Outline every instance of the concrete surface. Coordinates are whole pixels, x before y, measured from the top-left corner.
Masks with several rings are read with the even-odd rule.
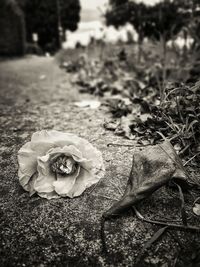
[[[91,99],[92,96],[78,94],[78,89],[70,84],[70,75],[59,69],[52,58],[27,57],[29,58],[0,62],[0,134],[1,138],[0,159],[0,254],[1,266],[36,266],[40,267],[51,266],[135,266],[136,257],[141,254],[141,248],[159,227],[139,221],[131,212],[126,212],[121,217],[106,223],[105,230],[108,254],[103,254],[100,236],[100,221],[102,213],[108,209],[120,196],[120,192],[124,190],[131,167],[132,156],[134,149],[123,147],[107,147],[108,142],[128,144],[132,142],[116,136],[102,127],[104,120],[110,116],[104,107],[97,110],[86,110],[74,106],[72,102],[84,99]],[[17,152],[22,145],[29,140],[33,132],[43,129],[53,129],[75,133],[87,139],[102,151],[106,167],[106,175],[93,190],[89,189],[81,197],[74,199],[62,199],[47,201],[36,196],[30,197],[19,185],[17,174]],[[191,266],[192,256],[199,243],[199,235],[184,232],[170,231],[174,235],[167,233],[143,255],[139,266],[160,266],[164,267],[177,266]],[[144,216],[152,218],[180,218],[179,212],[180,202],[177,193],[170,193],[163,188],[157,192],[150,198],[140,204],[140,211]],[[192,203],[191,197],[187,195],[186,199],[188,203]],[[188,207],[187,211],[190,216],[192,211]]]

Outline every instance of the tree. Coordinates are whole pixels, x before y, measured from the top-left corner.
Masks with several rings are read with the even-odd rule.
[[[58,48],[60,44],[59,30],[62,31],[62,35],[66,29],[73,31],[77,30],[77,26],[80,19],[80,4],[79,0],[26,0],[26,4],[24,9],[25,13],[27,33],[27,40],[32,43],[32,34],[37,33],[39,37],[38,44],[45,50],[54,50]]]
[[[153,6],[148,6],[143,3],[139,3],[131,1],[110,0],[110,7],[107,11],[105,15],[107,24],[109,25],[111,24],[117,27],[124,24],[128,22],[132,23],[139,35],[141,39],[145,37],[150,38],[154,40],[160,40],[161,36],[164,36],[167,41],[174,35],[178,33],[183,25],[183,17],[180,11],[180,3],[178,6],[178,0],[175,1],[165,0],[156,4]]]
[[[105,14],[106,22],[107,25],[113,25],[116,27],[118,27],[125,24],[130,18],[130,11],[129,4],[130,4],[128,0],[110,0],[110,4]]]
[[[157,4],[151,7],[151,11],[149,16],[150,24],[149,22],[150,29],[149,27],[150,32],[149,37],[155,40],[161,40],[161,38],[163,38],[167,41],[171,39],[174,36],[178,34],[184,25],[185,20],[183,15],[180,11],[179,7],[175,2],[167,0],[165,0],[165,1],[157,3]]]
[[[152,6],[146,5],[143,3],[138,3],[132,0],[126,1],[124,5],[121,0],[110,0],[110,7],[106,13],[105,17],[108,25],[112,24],[117,27],[126,23],[126,22],[130,22],[134,27],[138,33],[138,45],[139,49],[138,54],[138,60],[139,62],[142,52],[142,44],[145,37],[146,37],[154,41],[159,41],[162,45],[163,51],[161,56],[162,72],[161,83],[160,81],[159,87],[161,95],[161,102],[164,95],[166,76],[167,76],[166,59],[167,41],[171,39],[178,34],[185,25],[186,21],[181,9],[181,2],[185,0],[177,0],[164,0]],[[198,1],[200,0],[193,0]]]
[[[130,1],[110,0],[110,7],[107,11],[105,15],[107,24],[109,25],[111,24],[117,27],[126,23],[126,22],[130,22],[134,27],[138,33],[139,37],[138,42],[139,48],[139,56],[142,46],[143,40],[146,36],[150,39],[163,42],[163,52],[165,58],[166,49],[166,45],[167,41],[177,34],[182,28],[185,24],[184,16],[180,10],[181,2],[186,0],[176,0],[172,1],[168,0],[164,0],[152,6],[145,5],[144,3],[138,3],[135,1]],[[195,1],[200,1],[198,0],[192,0]]]
[[[15,0],[1,0],[0,3],[0,27],[1,31],[0,40],[0,54],[3,55],[11,55],[11,56],[15,55],[20,56],[24,54],[25,50],[25,26],[23,13],[17,1]]]
[[[125,0],[126,1],[118,0],[110,0],[110,6],[105,15],[107,25],[113,25],[116,27],[122,26],[128,22],[132,24],[136,30],[138,34],[138,44],[139,48],[138,59],[140,61],[142,49],[142,45],[144,38],[147,34],[146,33],[148,29],[148,22],[147,17],[149,13],[149,7],[147,6],[143,3],[137,3],[133,1]]]

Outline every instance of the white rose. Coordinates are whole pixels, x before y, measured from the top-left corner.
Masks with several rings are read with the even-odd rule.
[[[19,167],[18,174],[20,183],[25,190],[30,192],[30,196],[36,193],[40,196],[49,199],[53,198],[68,197],[72,198],[81,195],[85,189],[98,182],[104,175],[105,170],[101,152],[92,146],[88,141],[73,134],[60,132],[53,130],[49,131],[43,130],[33,134],[30,142],[26,143],[18,152],[18,159]]]

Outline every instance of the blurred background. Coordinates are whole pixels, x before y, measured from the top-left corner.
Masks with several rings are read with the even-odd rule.
[[[1,0],[0,7],[0,27],[1,31],[0,40],[0,55],[22,55],[26,53],[36,53],[40,54],[49,53],[54,53],[60,48],[69,49],[79,46],[86,47],[94,41],[101,41],[107,43],[122,43],[138,42],[142,43],[147,40],[154,41],[159,41],[162,39],[170,46],[175,45],[179,48],[187,49],[198,44],[199,40],[199,33],[198,29],[199,25],[199,1],[195,0],[166,0],[162,1],[156,0],[141,0],[133,1],[127,0],[123,1],[117,0],[87,0],[67,0],[45,0],[41,1],[37,0]]]
[[[179,71],[177,79],[185,81],[189,78],[194,81],[199,74],[199,62],[200,26],[200,2],[196,0],[123,0],[86,0],[49,0],[51,1],[43,0],[1,0],[0,7],[0,56],[21,56],[29,54],[41,56],[49,56],[57,54],[60,63],[69,59],[67,55],[71,56],[86,53],[88,57],[97,58],[104,56],[109,57],[115,51],[118,55],[124,48],[128,54],[128,58],[132,66],[134,62],[140,63],[144,61],[151,64],[157,62],[166,68],[179,68],[184,69],[183,73]],[[195,76],[189,77],[191,73]]]

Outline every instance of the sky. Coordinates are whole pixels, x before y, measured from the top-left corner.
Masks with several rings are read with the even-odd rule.
[[[109,0],[80,0],[81,6],[81,22],[89,22],[99,20],[97,21],[102,21],[102,10],[104,13],[105,9],[107,3],[108,5]],[[161,0],[137,0],[135,1],[142,2],[143,2],[147,4],[154,4],[160,1]],[[100,8],[101,10],[101,11],[99,10]]]
[[[82,8],[83,9],[94,9],[92,10],[99,8],[97,7],[102,7],[107,3],[108,3],[109,0],[80,0]],[[160,1],[158,0],[136,0],[139,2],[143,2],[149,4],[153,4]]]
[[[81,5],[82,9],[97,9],[99,7],[103,7],[104,5],[104,4],[108,3],[108,0],[80,0]]]

